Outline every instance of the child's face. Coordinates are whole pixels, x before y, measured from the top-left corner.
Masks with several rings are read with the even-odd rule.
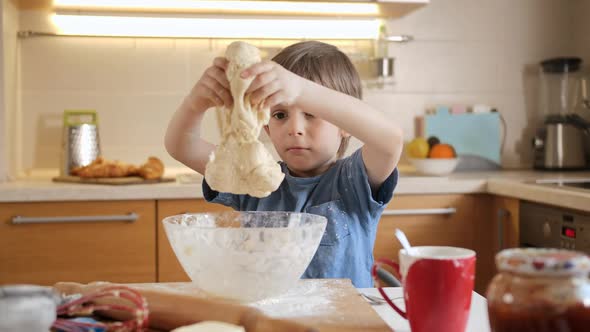
[[[293,175],[307,177],[318,175],[326,171],[336,159],[337,152],[344,133],[339,128],[328,122],[295,108],[274,107],[271,111],[271,118],[267,127],[265,128],[279,156],[287,165]]]

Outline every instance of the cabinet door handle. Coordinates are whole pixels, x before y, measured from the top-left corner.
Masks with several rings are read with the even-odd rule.
[[[497,212],[497,220],[498,242],[498,247],[499,251],[503,250],[504,248],[504,225],[505,221],[510,215],[510,211],[507,211],[509,210],[503,208],[499,208]]]
[[[16,216],[12,217],[11,224],[30,224],[45,223],[82,222],[101,222],[120,221],[135,222],[139,217],[138,213],[133,212],[123,215],[113,215],[91,216],[71,216],[49,217],[30,217]]]
[[[419,209],[407,209],[391,210],[387,210],[383,211],[382,216],[391,216],[414,215],[448,215],[456,213],[456,208],[449,207],[447,208],[441,208]]]

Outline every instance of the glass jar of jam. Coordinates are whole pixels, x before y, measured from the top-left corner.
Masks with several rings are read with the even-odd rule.
[[[499,273],[494,277],[487,290],[488,312],[492,332],[575,332],[590,331],[590,281],[588,277],[590,270],[590,258],[582,253],[567,250],[532,248],[517,248],[502,251],[496,255],[496,263]]]

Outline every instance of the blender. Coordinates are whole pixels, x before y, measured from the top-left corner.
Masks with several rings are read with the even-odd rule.
[[[585,169],[590,166],[590,123],[580,115],[590,110],[590,102],[588,98],[587,78],[583,74],[581,69],[582,59],[573,57],[561,57],[544,60],[540,63],[541,71],[541,109],[543,116],[543,123],[538,129],[533,140],[534,158],[534,168],[544,170],[576,170]]]

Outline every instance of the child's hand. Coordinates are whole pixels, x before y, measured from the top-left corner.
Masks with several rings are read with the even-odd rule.
[[[218,57],[214,59],[213,65],[207,68],[199,80],[191,90],[189,97],[192,102],[194,107],[204,110],[214,106],[222,107],[223,106],[230,107],[233,103],[233,99],[230,90],[230,85],[225,73],[228,64],[228,60],[222,57]]]
[[[287,70],[280,65],[272,61],[266,61],[255,64],[241,72],[240,77],[244,79],[249,77],[256,76],[249,87],[246,93],[250,93],[250,101],[252,105],[257,105],[264,101],[263,107],[271,108],[276,105],[291,106],[297,102],[303,88],[304,79],[297,75]]]

